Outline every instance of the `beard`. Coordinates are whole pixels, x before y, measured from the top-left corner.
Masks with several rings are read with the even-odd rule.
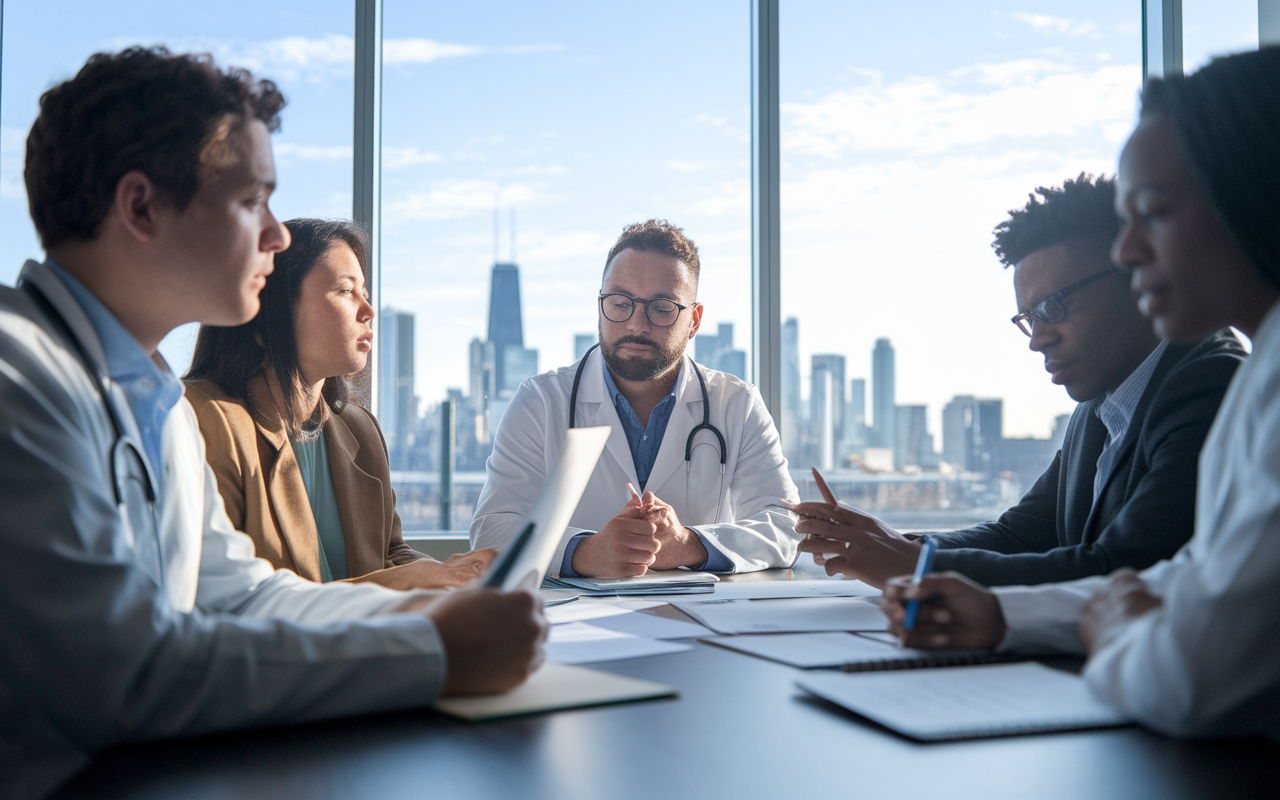
[[[679,361],[684,352],[683,343],[664,348],[656,342],[639,336],[623,336],[608,343],[600,331],[601,353],[606,365],[615,376],[629,381],[640,382],[652,380],[666,371]],[[618,352],[621,346],[628,343],[648,345],[653,348],[653,354],[648,357],[621,357]]]

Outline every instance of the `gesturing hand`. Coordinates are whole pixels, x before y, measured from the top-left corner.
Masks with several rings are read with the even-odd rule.
[[[993,649],[1005,639],[1007,625],[997,598],[990,591],[958,573],[945,572],[926,575],[918,585],[911,585],[911,576],[903,575],[890,579],[885,588],[884,610],[890,621],[890,628],[904,646],[921,649]],[[920,605],[912,631],[908,632],[903,629],[906,601],[919,600]]]
[[[1145,583],[1132,569],[1123,568],[1112,573],[1106,586],[1091,598],[1083,609],[1078,631],[1088,654],[1092,655],[1101,644],[1107,640],[1112,632],[1137,618],[1162,605],[1162,598],[1151,593]]]
[[[799,545],[800,551],[814,554],[815,564],[824,565],[828,575],[840,574],[862,580],[881,589],[890,577],[912,572],[921,544],[907,539],[895,530],[875,517],[847,507],[815,502],[791,504],[790,509],[801,517],[794,530],[808,536]]]

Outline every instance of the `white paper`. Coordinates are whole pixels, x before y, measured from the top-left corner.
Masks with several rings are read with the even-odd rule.
[[[552,626],[546,646],[546,658],[549,663],[577,664],[606,661],[686,651],[692,649],[692,645],[662,641],[606,629],[583,622],[571,622]]]
[[[631,612],[666,605],[666,600],[652,600],[641,598],[596,598],[580,597],[579,599],[566,605],[547,608],[545,612],[548,621],[554,624],[589,620],[625,614]]]
[[[592,620],[591,625],[618,632],[656,639],[698,638],[712,635],[712,631],[701,625],[686,621],[676,620],[652,614],[640,612],[628,612],[622,615],[610,616]]]
[[[920,740],[931,740],[1118,725],[1127,723],[1125,716],[1093,695],[1080,677],[1033,662],[1022,663],[855,674],[810,674],[796,682],[800,687],[903,734]]]
[[[703,640],[717,645],[801,668],[832,667],[856,662],[891,661],[925,655],[922,651],[908,650],[845,632],[818,632],[814,633],[769,634],[710,637]]]
[[[888,629],[888,620],[879,607],[865,598],[828,598],[824,597],[763,600],[732,600],[716,599],[672,602],[676,607],[703,624],[721,634],[767,633],[830,631],[880,631]]]
[[[716,599],[771,599],[817,597],[882,597],[882,591],[859,580],[812,580],[722,581],[715,586],[714,595]]]

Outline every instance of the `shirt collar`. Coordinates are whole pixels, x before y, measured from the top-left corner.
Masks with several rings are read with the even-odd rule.
[[[1098,410],[1098,416],[1107,428],[1113,439],[1118,438],[1127,428],[1135,413],[1148,384],[1167,348],[1168,342],[1163,340],[1120,385],[1108,393]]]
[[[148,395],[160,391],[161,405],[171,408],[181,396],[181,384],[167,367],[162,369],[96,296],[66,270],[50,259],[45,262],[54,274],[64,283],[82,309],[96,333],[102,346],[107,374],[132,394]]]
[[[606,388],[610,398],[616,406],[620,398],[630,407],[629,403],[619,390],[602,355],[601,361]],[[661,402],[665,402],[669,400],[674,400],[683,378],[685,369],[683,356],[682,355],[680,370],[669,394]]]

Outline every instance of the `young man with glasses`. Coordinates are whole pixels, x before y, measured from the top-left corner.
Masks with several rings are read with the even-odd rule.
[[[984,585],[1040,584],[1108,573],[1120,567],[1144,568],[1173,554],[1192,534],[1198,455],[1226,389],[1245,353],[1228,330],[1186,345],[1159,341],[1133,303],[1126,274],[1110,264],[1109,249],[1121,226],[1114,210],[1115,180],[1082,175],[1058,188],[1042,188],[995,229],[994,249],[1004,265],[1014,267],[1014,286],[1019,312],[1012,320],[1043,360],[1053,382],[1063,386],[1078,405],[1068,425],[1062,449],[1025,497],[996,521],[963,530],[931,534],[939,545],[933,569],[957,571]],[[920,548],[918,535],[904,536],[873,517],[848,509],[806,503],[798,510],[824,519],[802,519],[796,531],[815,535],[800,546],[825,562],[828,574],[843,574],[881,586],[888,578],[911,572]]]
[[[666,221],[651,220],[627,227],[607,256],[598,303],[600,344],[577,363],[522,382],[501,418],[470,532],[476,547],[507,544],[515,535],[554,460],[568,427],[609,426],[613,432],[553,561],[552,572],[563,576],[624,577],[644,575],[647,570],[687,567],[719,572],[751,571],[794,564],[798,537],[784,505],[798,499],[775,427],[756,389],[731,375],[698,366],[684,354],[703,317],[703,306],[696,300],[700,262],[695,244]]]

